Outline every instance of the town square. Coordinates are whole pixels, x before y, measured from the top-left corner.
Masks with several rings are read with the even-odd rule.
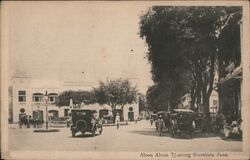
[[[182,5],[173,3],[107,2],[29,1],[22,2],[6,1],[3,5],[4,24],[2,28],[5,45],[4,49],[3,66],[5,80],[1,85],[4,95],[1,101],[4,107],[3,116],[7,126],[4,131],[5,157],[16,159],[12,154],[26,152],[50,152],[38,158],[59,152],[63,153],[74,152],[86,152],[97,155],[102,152],[122,153],[135,152],[139,159],[162,158],[174,159],[211,158],[230,158],[229,154],[247,156],[247,150],[246,139],[249,134],[247,130],[249,117],[248,95],[249,83],[247,71],[249,71],[248,60],[249,56],[246,47],[246,12],[243,3],[237,5],[221,4],[192,5],[188,2]],[[87,157],[78,157],[83,159]]]

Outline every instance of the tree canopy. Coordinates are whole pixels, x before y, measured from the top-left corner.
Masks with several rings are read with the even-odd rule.
[[[68,106],[70,102],[70,98],[71,99],[73,100],[73,104],[77,106],[75,107],[81,107],[79,106],[83,103],[84,104],[88,104],[95,103],[95,99],[92,91],[75,91],[69,90],[71,91],[65,91],[60,94],[58,98],[57,105],[60,106]]]
[[[154,99],[150,95],[157,99],[157,98],[164,99],[161,105],[167,105],[169,107],[174,108],[178,102],[178,99],[186,93],[191,91],[192,100],[192,104],[197,103],[198,105],[203,104],[205,113],[209,114],[209,98],[213,89],[215,71],[216,71],[216,61],[218,54],[218,38],[223,29],[227,24],[229,18],[236,13],[241,13],[241,7],[191,7],[184,7],[180,6],[176,7],[170,6],[155,6],[148,9],[147,12],[142,15],[140,21],[140,37],[144,39],[148,45],[147,58],[151,65],[151,71],[155,85],[149,89],[147,99]],[[242,17],[237,14],[238,18]]]
[[[100,81],[99,86],[93,90],[94,95],[96,102],[102,105],[105,104],[111,106],[112,110],[113,114],[114,113],[117,106],[121,106],[122,108],[127,104],[131,104],[137,101],[137,91],[136,87],[132,86],[130,82],[128,80],[118,79],[116,80],[107,80],[106,82]]]
[[[123,109],[123,107],[127,104],[137,103],[137,92],[138,92],[136,87],[131,85],[131,84],[128,80],[118,79],[116,80],[107,80],[106,82],[100,81],[99,86],[93,90],[94,95],[96,102],[100,104],[100,105],[104,105],[105,104],[110,106],[112,110],[113,120],[115,121],[117,109],[118,105],[119,106],[121,107],[118,109]]]

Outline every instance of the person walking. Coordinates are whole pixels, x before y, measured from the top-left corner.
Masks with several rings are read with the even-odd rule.
[[[117,129],[119,129],[120,121],[120,116],[118,112],[115,119],[116,123]]]
[[[160,137],[162,135],[162,131],[164,126],[164,121],[162,115],[159,115],[158,123],[158,127],[159,135]]]
[[[152,115],[151,114],[150,119],[151,127],[153,124],[153,120],[154,120]]]

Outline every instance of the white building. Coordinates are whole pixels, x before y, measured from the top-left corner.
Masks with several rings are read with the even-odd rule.
[[[66,90],[89,90],[93,88],[93,84],[90,83],[76,82],[50,81],[46,80],[47,81],[39,80],[34,80],[30,77],[12,77],[12,85],[9,90],[10,103],[9,104],[9,117],[10,121],[17,122],[19,121],[19,114],[21,108],[25,109],[25,114],[30,115],[33,119],[37,119],[45,121],[46,119],[46,105],[44,97],[47,90],[48,98],[47,104],[49,120],[57,119],[63,117],[69,116],[70,108],[69,106],[58,107],[56,104],[57,98],[59,94]],[[130,105],[125,105],[121,111],[118,106],[117,110],[120,114],[121,120],[134,120],[139,114],[139,103],[135,103]],[[108,106],[101,106],[97,104],[92,105],[84,106],[81,107],[86,107],[97,110],[100,117],[104,115],[112,115],[111,108]]]
[[[218,95],[217,91],[213,90],[215,91],[212,91],[209,101],[209,109],[210,113],[217,113],[218,109]],[[191,109],[191,95],[192,94],[188,93],[186,94],[182,97],[181,97],[179,101],[180,101],[178,105],[178,108],[183,109]],[[197,109],[199,110],[197,111],[202,112],[202,109],[200,108]],[[196,105],[195,107],[197,107]]]
[[[217,90],[214,89],[211,94],[209,100],[209,112],[212,113],[217,113],[218,111],[219,103],[218,105],[219,101],[219,98]],[[191,109],[191,95],[192,94],[188,93],[186,94],[182,97],[179,100],[178,108],[187,109]],[[218,74],[216,71],[214,78],[214,87],[215,89],[218,82]],[[198,107],[198,112],[202,112],[202,108],[200,107],[195,105],[196,109]]]
[[[178,100],[180,101],[178,107],[178,108],[183,109],[191,109],[191,95],[192,94],[188,93],[186,94]]]

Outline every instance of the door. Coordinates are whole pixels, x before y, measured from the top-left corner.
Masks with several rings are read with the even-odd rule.
[[[128,117],[129,121],[134,121],[134,112],[128,112]]]
[[[41,122],[43,122],[43,111],[39,110],[35,110],[37,111],[33,111],[33,120],[37,120]]]

